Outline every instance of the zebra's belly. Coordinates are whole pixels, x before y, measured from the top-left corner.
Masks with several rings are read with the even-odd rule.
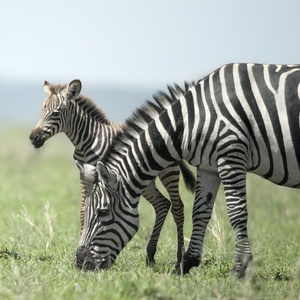
[[[275,167],[266,172],[267,171],[262,172],[262,169],[259,168],[255,170],[251,170],[250,172],[260,176],[278,185],[294,188],[300,188],[300,171],[299,167],[295,164],[294,168],[277,168]]]

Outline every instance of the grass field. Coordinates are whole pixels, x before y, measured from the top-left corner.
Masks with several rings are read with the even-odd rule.
[[[31,129],[7,128],[0,131],[1,144],[0,153],[1,165],[0,180],[1,184],[0,241],[0,299],[160,299],[300,299],[300,193],[296,190],[281,188],[255,176],[248,176],[248,189],[249,231],[254,259],[254,267],[247,278],[243,280],[233,279],[228,276],[234,261],[234,237],[227,217],[224,197],[221,189],[216,202],[216,209],[206,237],[202,266],[191,270],[189,275],[183,277],[171,275],[176,259],[176,228],[171,216],[169,214],[162,233],[156,258],[157,265],[149,269],[145,263],[145,249],[154,221],[153,208],[142,198],[139,207],[141,219],[139,232],[122,252],[111,270],[96,273],[79,271],[72,262],[79,239],[79,215],[80,197],[79,175],[72,158],[72,146],[62,133],[46,143],[45,148],[40,151],[34,150],[27,139]],[[185,225],[186,247],[192,230],[191,211],[194,197],[181,186],[181,193],[185,203]]]

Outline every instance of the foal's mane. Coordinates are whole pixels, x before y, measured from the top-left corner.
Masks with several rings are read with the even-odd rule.
[[[82,110],[89,116],[93,119],[103,124],[111,124],[111,122],[107,117],[105,113],[94,103],[94,101],[87,97],[81,94],[79,94],[76,99],[72,100],[75,104],[79,106],[81,110]],[[51,94],[60,94],[61,92],[67,88],[67,85],[63,85],[57,84],[59,85],[50,85],[49,87]]]
[[[95,104],[93,100],[80,94],[74,101],[77,105],[93,119],[103,124],[107,124],[107,125],[111,124],[111,122],[107,117],[105,113]]]

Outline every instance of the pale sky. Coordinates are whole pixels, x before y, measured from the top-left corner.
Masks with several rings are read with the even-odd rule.
[[[199,79],[223,64],[233,62],[293,63],[300,63],[300,0],[293,0],[193,0],[153,0],[149,1],[135,0],[60,0],[42,1],[0,0],[0,79],[43,80],[68,82],[75,78],[91,83],[110,82],[123,85],[141,85],[152,86],[187,80],[195,80]]]
[[[197,81],[224,64],[234,62],[247,62],[289,64],[300,64],[300,0],[153,0],[149,1],[137,0],[48,0],[0,0],[0,97],[2,85],[9,81],[12,89],[18,89],[18,82],[28,82],[40,85],[41,96],[32,105],[36,110],[36,122],[44,95],[42,91],[44,80],[54,83],[67,83],[76,78],[80,79],[85,87],[97,88],[108,85],[113,87],[153,89],[153,93],[175,82],[181,85],[185,81]],[[125,116],[138,104],[132,103]],[[12,105],[24,100],[17,96]],[[118,105],[117,103],[107,104],[105,109],[110,109],[109,105]],[[31,100],[34,95],[27,95]],[[11,95],[8,90],[5,95]],[[146,99],[140,99],[140,104]],[[27,103],[22,103],[25,109]]]

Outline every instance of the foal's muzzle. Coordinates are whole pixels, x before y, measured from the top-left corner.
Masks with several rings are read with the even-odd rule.
[[[45,141],[46,141],[46,137],[42,130],[39,128],[35,128],[31,133],[29,137],[33,146],[36,148],[38,148],[42,147]]]

